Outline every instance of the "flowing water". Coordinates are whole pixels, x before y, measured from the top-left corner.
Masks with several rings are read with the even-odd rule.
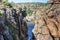
[[[28,40],[32,40],[33,34],[32,35],[32,30],[34,27],[34,23],[30,22],[27,22],[27,26],[28,30],[27,35],[28,33]]]

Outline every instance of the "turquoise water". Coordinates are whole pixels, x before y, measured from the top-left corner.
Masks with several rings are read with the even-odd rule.
[[[27,22],[27,26],[28,30],[27,35],[28,33],[28,40],[32,40],[33,35],[32,34],[32,29],[34,28],[34,24],[31,22]]]

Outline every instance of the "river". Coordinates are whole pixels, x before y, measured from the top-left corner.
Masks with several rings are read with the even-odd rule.
[[[33,34],[32,35],[32,30],[34,27],[34,23],[30,22],[27,22],[27,26],[28,30],[27,35],[28,33],[28,40],[32,40]]]

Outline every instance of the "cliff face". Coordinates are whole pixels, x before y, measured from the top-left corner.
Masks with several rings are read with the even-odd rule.
[[[26,22],[22,19],[22,24],[18,24],[18,22],[15,21],[15,18],[16,18],[17,21],[19,20],[19,22],[21,22],[19,19],[19,18],[16,18],[17,15],[15,15],[14,16],[12,15],[13,13],[12,13],[12,10],[13,8],[10,8],[6,6],[2,6],[1,4],[0,9],[1,11],[4,11],[2,15],[3,17],[2,18],[3,20],[2,21],[4,21],[4,25],[0,26],[0,29],[1,27],[4,26],[4,28],[1,29],[1,30],[3,30],[3,31],[0,31],[0,33],[3,32],[2,36],[1,36],[1,33],[0,36],[1,37],[0,40],[5,40],[3,37],[4,34],[4,37],[6,38],[6,40],[27,40],[27,25],[26,25]],[[1,25],[1,17],[0,17],[0,25]],[[11,31],[11,35],[10,35],[10,32],[9,31]],[[19,27],[21,27],[19,31]],[[11,35],[13,36],[10,38]],[[1,16],[1,13],[0,13],[0,16]],[[5,27],[5,24],[7,27]],[[18,26],[18,25],[21,25],[21,26]],[[20,39],[19,39],[19,36],[20,36]],[[9,28],[7,29],[7,27]],[[19,32],[21,33],[19,34]],[[20,16],[17,16],[20,17]],[[5,11],[5,10],[7,10]],[[5,34],[7,34],[5,35]],[[7,35],[7,37],[6,36]],[[1,9],[2,9],[2,10]],[[5,9],[5,10],[4,10]],[[16,9],[15,9],[16,10]],[[14,17],[15,17],[15,18]],[[22,18],[22,17],[21,18]],[[3,23],[2,23],[3,24]],[[17,25],[18,24],[18,25]],[[21,31],[20,31],[21,30]],[[13,38],[13,39],[12,39]]]
[[[60,32],[60,20],[59,22],[60,18],[60,4],[58,0],[52,0],[54,3],[52,4],[48,3],[50,4],[50,8],[48,10],[46,14],[46,10],[45,12],[43,8],[43,12],[41,9],[37,11],[35,15],[36,19],[35,22],[35,26],[33,30],[34,35],[36,39],[37,40],[59,40],[60,34],[59,30]],[[50,0],[50,1],[51,1],[51,0]]]
[[[36,39],[36,40],[50,40],[51,39],[52,40],[52,39],[49,33],[48,28],[46,26],[45,22],[44,22],[43,18],[45,16],[44,13],[41,11],[41,9],[36,12],[35,16],[36,16],[36,20],[35,20],[35,26],[33,30],[33,32]],[[43,9],[43,10],[45,10]],[[50,38],[50,39],[49,38]]]

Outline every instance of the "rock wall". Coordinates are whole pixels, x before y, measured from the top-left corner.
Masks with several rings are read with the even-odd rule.
[[[45,9],[41,9],[37,10],[36,14],[35,15],[36,19],[35,22],[35,26],[33,30],[34,35],[36,39],[37,40],[59,40],[60,38],[59,39],[60,35],[60,31],[59,33],[60,29],[60,20],[59,22],[60,18],[60,4],[58,0],[57,1],[55,0],[51,0],[55,3],[50,3],[52,4],[49,3],[51,6],[46,13],[46,11],[43,10]]]

